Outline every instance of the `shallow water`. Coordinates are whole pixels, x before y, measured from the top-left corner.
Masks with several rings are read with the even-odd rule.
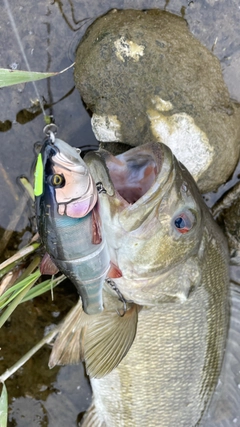
[[[220,59],[225,80],[232,98],[240,102],[240,35],[239,28],[240,6],[238,0],[205,0],[197,1],[171,0],[125,0],[105,1],[69,0],[32,2],[32,0],[9,0],[26,56],[33,71],[59,71],[70,65],[74,58],[74,51],[86,28],[95,18],[113,8],[135,8],[142,9],[158,7],[182,16],[186,19],[193,34]],[[4,235],[5,240],[1,242],[2,255],[6,257],[20,244],[26,243],[31,233],[31,208],[21,189],[16,183],[17,177],[24,174],[30,178],[32,164],[35,158],[34,143],[42,140],[44,123],[43,116],[35,104],[36,96],[32,83],[0,89],[1,108],[0,113],[0,190],[1,197],[0,216],[0,236]],[[89,390],[81,367],[64,368],[48,371],[47,362],[50,349],[45,348],[30,361],[7,382],[10,399],[9,426],[55,426],[57,421],[58,426],[76,426],[79,413],[87,408],[89,401]],[[16,311],[11,320],[1,331],[0,374],[15,362],[42,337],[45,328],[59,320],[75,302],[76,296],[72,288],[69,294],[61,288],[55,294],[55,301],[51,302],[50,296],[44,296],[24,305]],[[74,88],[73,69],[63,74],[37,83],[38,90],[45,104],[50,105],[45,113],[53,114],[58,128],[58,137],[75,146],[91,146],[97,143],[90,127],[90,117],[82,104],[78,93]],[[7,15],[2,4],[0,18],[1,48],[0,55],[0,67],[9,68],[26,69]],[[18,231],[10,241],[12,245],[7,245],[10,234],[3,233],[5,229]],[[6,242],[6,249],[2,250]]]

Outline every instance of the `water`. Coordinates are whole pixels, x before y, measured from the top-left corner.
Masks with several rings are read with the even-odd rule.
[[[9,4],[8,0],[4,0],[4,5],[8,15],[11,26],[13,30],[19,47],[25,64],[28,71],[31,72],[30,66],[24,50],[23,45],[19,36],[18,30],[13,16]],[[33,81],[32,84],[38,100],[39,100],[39,104],[41,109],[44,116],[46,115],[45,110],[44,112],[43,102],[39,94],[36,82]],[[12,63],[11,65],[11,69],[15,70],[19,67],[17,63]]]
[[[10,6],[30,69],[34,71],[59,71],[69,66],[74,59],[74,50],[88,25],[98,16],[113,8],[136,8],[140,9],[158,7],[185,17],[193,34],[221,60],[224,77],[232,97],[240,102],[240,39],[239,24],[240,6],[238,0],[205,0],[190,2],[183,0],[117,0],[113,1],[63,0],[32,2],[32,0],[10,0]],[[36,101],[37,96],[32,84],[28,83],[0,90],[1,107],[0,114],[0,192],[1,196],[0,217],[0,237],[6,228],[13,228],[14,233],[2,256],[6,257],[15,250],[19,243],[23,245],[29,238],[31,227],[29,220],[32,214],[31,204],[24,200],[22,190],[17,184],[17,177],[23,174],[31,178],[31,167],[35,156],[33,147],[36,142],[42,140],[44,121],[41,109]],[[81,367],[55,368],[50,372],[47,365],[50,349],[46,347],[31,360],[7,382],[10,400],[9,426],[25,427],[40,426],[76,426],[80,411],[85,410],[89,403],[89,390]],[[18,360],[25,352],[41,339],[45,329],[61,319],[76,301],[76,295],[73,290],[69,291],[61,288],[55,292],[55,301],[51,302],[50,296],[44,296],[26,304],[18,309],[9,322],[1,331],[1,372]],[[78,92],[74,89],[73,70],[71,69],[64,74],[36,83],[39,96],[45,106],[47,114],[53,114],[58,126],[58,137],[75,146],[91,146],[97,143],[90,127],[90,116],[83,106]],[[0,31],[1,37],[0,66],[4,68],[27,69],[7,13],[2,4],[0,18]]]

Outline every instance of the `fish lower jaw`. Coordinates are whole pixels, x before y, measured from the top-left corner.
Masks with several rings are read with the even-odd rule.
[[[164,283],[163,279],[158,276],[150,278],[143,278],[137,279],[122,277],[113,279],[116,286],[128,303],[130,301],[142,306],[147,306],[151,307],[156,306],[160,306],[163,304],[175,304],[181,305],[187,302],[191,297],[193,292],[191,281],[189,280],[179,285],[178,284],[172,285],[174,277],[170,276],[168,281]]]
[[[182,305],[188,301],[188,296],[184,292],[170,293],[165,292],[151,293],[151,289],[147,292],[148,291],[136,290],[130,291],[118,285],[117,285],[119,290],[127,302],[133,302],[141,306],[148,308],[159,306],[167,304]]]

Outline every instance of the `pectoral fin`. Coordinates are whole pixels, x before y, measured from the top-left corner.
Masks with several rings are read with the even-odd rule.
[[[124,316],[120,316],[116,311],[104,311],[102,315],[95,317],[91,323],[89,324],[85,338],[84,348],[85,360],[87,372],[90,377],[100,378],[105,376],[118,366],[121,361],[128,352],[132,345],[136,334],[139,308],[136,304],[132,304],[126,312]]]
[[[128,308],[124,316],[120,316],[115,309],[110,311],[106,309],[101,314],[89,316],[83,312],[81,300],[70,312],[63,323],[62,328],[54,344],[49,363],[50,369],[56,365],[75,364],[82,360],[85,360],[87,372],[90,377],[100,378],[108,374],[120,363],[131,347],[135,337],[137,328],[138,314],[140,307],[135,304],[128,304]]]

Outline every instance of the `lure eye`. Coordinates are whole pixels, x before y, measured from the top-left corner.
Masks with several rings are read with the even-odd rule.
[[[65,184],[65,179],[63,175],[61,174],[55,174],[50,177],[50,183],[53,187],[58,188],[62,188]]]
[[[174,225],[178,232],[179,232],[182,234],[184,234],[191,230],[195,223],[195,217],[192,212],[188,211],[187,212],[183,212],[178,215],[174,220]]]

